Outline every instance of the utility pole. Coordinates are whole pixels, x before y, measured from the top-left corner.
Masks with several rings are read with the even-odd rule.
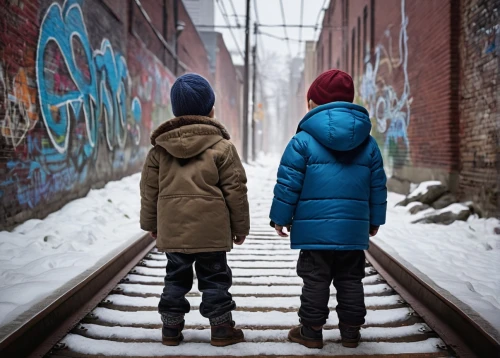
[[[246,0],[246,13],[245,36],[245,48],[244,71],[244,75],[243,112],[243,161],[248,164],[248,150],[249,142],[248,133],[249,91],[249,62],[250,40],[250,0]]]
[[[252,90],[252,135],[252,160],[255,161],[257,156],[256,139],[256,120],[255,116],[256,108],[256,89],[257,83],[256,79],[257,69],[257,62],[256,64],[257,56],[257,33],[258,29],[257,27],[257,23],[254,23],[254,33],[255,43],[252,49],[252,63],[253,67]]]

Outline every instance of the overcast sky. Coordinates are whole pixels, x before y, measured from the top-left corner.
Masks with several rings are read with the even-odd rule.
[[[297,41],[278,39],[263,35],[259,35],[257,39],[259,59],[257,72],[260,78],[267,104],[265,117],[271,125],[270,133],[282,133],[278,130],[277,111],[278,102],[281,108],[279,113],[285,113],[287,93],[290,89],[285,82],[289,79],[289,61],[294,57],[304,55],[305,40],[316,40],[319,35],[319,29],[315,33],[314,28],[302,28],[302,34],[300,28],[286,28],[288,38],[295,40],[303,39],[301,44]],[[251,0],[250,18],[251,22],[251,46],[256,42],[253,33],[253,24],[256,20],[255,8],[258,14],[258,23],[268,25],[278,24],[297,25],[301,24],[301,14],[303,25],[316,25],[317,21],[321,26],[323,15],[322,6],[328,6],[329,0],[282,0],[284,11],[284,21],[282,16],[280,0]],[[222,11],[226,11],[231,25],[235,26],[239,23],[241,29],[233,29],[233,34],[236,39],[237,45],[229,29],[218,28],[214,29],[223,34],[226,45],[232,54],[233,62],[237,64],[244,64],[244,59],[238,52],[238,47],[244,55],[245,47],[245,24],[246,0],[229,0],[215,0],[215,25],[227,25],[220,9],[223,5]],[[285,39],[284,27],[269,28],[261,26],[260,31]],[[274,150],[281,150],[281,134],[271,141]],[[305,4],[301,12],[301,2]],[[240,16],[235,17],[235,13]]]
[[[318,14],[325,0],[282,0],[284,9],[285,23],[290,24],[297,25],[301,23],[301,3],[304,2],[303,13],[303,25],[315,25],[317,20]],[[220,7],[223,3],[228,14],[231,25],[237,25],[237,20],[242,29],[232,29],[240,49],[244,53],[245,43],[245,33],[244,28],[245,24],[246,0],[232,0],[236,13],[239,17],[235,18],[233,9],[231,5],[231,0],[215,0],[215,21],[216,25],[227,25],[221,12]],[[254,42],[253,31],[253,23],[256,21],[255,6],[258,12],[258,17],[261,24],[284,24],[281,12],[280,0],[251,0],[251,46]],[[281,58],[279,63],[298,55],[299,51],[299,43],[296,41],[289,41],[281,40],[262,35],[258,37],[259,52],[259,56],[262,57],[266,54],[274,53]],[[216,28],[216,31],[222,32],[227,46],[233,54],[233,60],[235,64],[243,64],[243,58],[238,54],[237,46],[228,29]],[[275,28],[266,28],[262,27],[260,31],[284,38],[285,34],[283,27]],[[299,40],[301,30],[298,28],[286,28],[287,34],[290,39]],[[302,41],[314,39],[314,29],[308,28],[302,30]],[[301,43],[300,50],[303,56],[304,43]],[[323,15],[321,12],[320,25]],[[320,34],[317,30],[316,37]],[[325,6],[329,5],[327,0]]]

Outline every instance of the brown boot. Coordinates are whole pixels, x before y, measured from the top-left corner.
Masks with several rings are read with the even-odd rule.
[[[182,332],[185,323],[184,319],[184,315],[175,315],[166,313],[162,313],[161,318],[163,323],[162,332],[162,344],[169,346],[175,346],[179,345],[184,338]]]
[[[345,324],[344,324],[340,322],[339,324],[339,328],[341,336],[342,344],[344,347],[351,348],[356,348],[359,344],[361,338],[360,331],[360,326],[353,326]]]
[[[178,346],[180,343],[184,338],[182,331],[184,327],[184,322],[183,320],[180,324],[174,325],[163,325],[162,332],[162,344],[169,346]]]
[[[235,322],[231,320],[220,324],[215,325],[211,325],[211,345],[213,346],[222,347],[242,342],[244,342],[244,335],[242,329],[235,329]]]
[[[309,327],[301,325],[293,328],[289,332],[288,339],[293,342],[298,343],[308,348],[314,348],[319,349],[323,348],[323,341],[322,330],[316,331]]]

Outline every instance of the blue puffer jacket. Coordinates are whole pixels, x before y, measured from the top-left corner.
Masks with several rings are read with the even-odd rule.
[[[276,224],[284,226],[292,223],[291,244],[292,249],[321,250],[355,250],[368,248],[370,225],[379,226],[385,223],[387,199],[386,178],[380,151],[374,138],[370,136],[371,124],[366,109],[355,104],[344,102],[334,102],[317,107],[308,113],[300,122],[298,132],[289,143],[283,155],[278,172],[278,176],[270,217]]]

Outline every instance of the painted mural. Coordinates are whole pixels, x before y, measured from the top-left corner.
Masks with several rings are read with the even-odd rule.
[[[169,93],[174,77],[136,38],[128,41],[126,55],[116,50],[108,38],[90,39],[82,7],[84,0],[66,0],[62,2],[54,1],[41,16],[32,78],[23,67],[13,75],[0,62],[0,134],[3,150],[9,150],[8,162],[0,162],[0,201],[7,217],[15,215],[21,211],[35,209],[43,204],[61,200],[64,193],[89,188],[93,183],[111,180],[138,170],[149,147],[149,132],[157,125],[171,116]],[[91,43],[98,43],[101,45],[93,49]]]
[[[364,74],[360,80],[360,94],[358,101],[368,108],[374,129],[374,135],[383,150],[384,160],[389,176],[394,168],[400,167],[409,161],[410,144],[407,130],[410,124],[412,98],[408,73],[408,39],[407,28],[409,20],[405,12],[405,0],[401,0],[401,22],[398,35],[393,37],[393,27],[389,26],[384,33],[384,39],[376,47],[374,51],[374,59],[366,61]],[[403,73],[404,83],[401,91],[397,91],[392,84],[392,75],[397,69]],[[398,53],[393,53],[394,41],[397,41]]]

